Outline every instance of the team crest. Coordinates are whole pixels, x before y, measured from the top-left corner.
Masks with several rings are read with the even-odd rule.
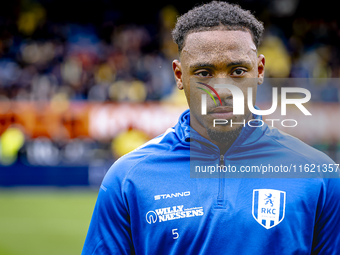
[[[286,192],[277,190],[269,189],[253,189],[252,208],[252,214],[255,220],[266,229],[269,229],[277,225],[284,219],[285,213],[286,196]]]

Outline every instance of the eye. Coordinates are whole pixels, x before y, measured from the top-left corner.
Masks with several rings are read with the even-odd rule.
[[[199,71],[201,72],[197,72],[195,75],[200,77],[204,77],[205,78],[211,76],[209,72],[207,71]]]
[[[242,69],[235,69],[232,73],[232,75],[239,76],[243,75],[246,71]]]

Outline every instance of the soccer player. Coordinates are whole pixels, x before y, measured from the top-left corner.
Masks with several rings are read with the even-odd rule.
[[[340,182],[338,178],[225,178],[229,176],[226,166],[266,166],[270,169],[284,165],[337,165],[325,155],[300,141],[262,123],[261,116],[253,114],[246,106],[243,114],[233,114],[233,96],[230,89],[211,87],[210,79],[225,79],[230,81],[242,91],[247,103],[247,88],[251,87],[254,102],[257,86],[264,80],[265,57],[256,53],[264,27],[250,12],[224,2],[212,2],[192,9],[179,18],[172,35],[179,48],[180,60],[173,60],[173,69],[178,89],[184,89],[190,108],[181,115],[176,126],[116,161],[106,175],[102,183],[83,250],[82,255],[99,254],[247,254],[265,255],[270,254],[340,254]],[[218,178],[191,178],[191,164],[196,161],[214,164],[219,171]],[[256,128],[246,125],[213,125],[213,119],[223,119],[240,123],[250,121],[260,123]],[[204,90],[209,92],[214,99],[207,97],[206,114],[202,114],[202,106],[195,103],[203,99]],[[205,167],[200,165],[197,177],[203,177]]]

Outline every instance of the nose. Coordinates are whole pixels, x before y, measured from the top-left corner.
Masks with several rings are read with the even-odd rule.
[[[221,86],[227,84],[215,84],[214,86],[217,93],[219,95],[222,102],[223,106],[232,106],[233,95],[232,91],[228,88],[224,87]]]

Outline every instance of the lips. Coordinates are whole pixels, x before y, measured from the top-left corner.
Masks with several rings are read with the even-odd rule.
[[[233,108],[232,107],[224,106],[220,106],[215,108],[212,110],[208,112],[210,113],[229,113],[233,111]]]
[[[220,106],[218,107],[217,107],[208,112],[208,114],[212,115],[214,119],[231,119],[233,116],[233,109],[232,107],[224,106]]]

